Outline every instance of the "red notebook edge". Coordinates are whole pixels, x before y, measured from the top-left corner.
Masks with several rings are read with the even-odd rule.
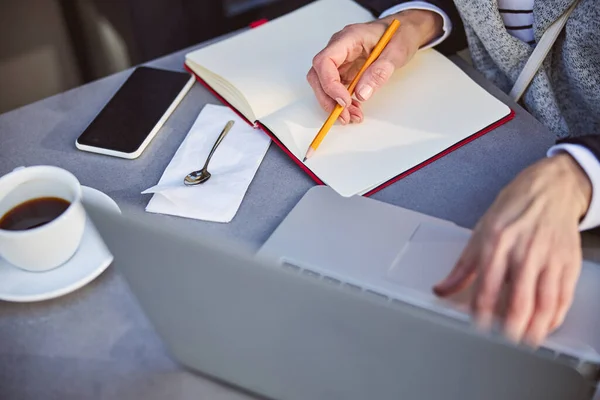
[[[369,197],[403,178],[419,170],[465,145],[490,132],[510,121],[515,118],[515,111],[511,109],[509,114],[505,117],[491,124],[485,128],[473,134],[430,158],[390,179],[364,194],[362,196]],[[251,122],[236,109],[184,63],[184,68],[193,75],[195,76],[196,80],[206,88],[218,99],[234,111],[239,116],[251,126],[258,128],[265,132],[280,149],[287,155],[306,173],[319,185],[324,185],[324,182],[315,175],[307,166],[291,153],[289,149],[265,126],[259,121]]]
[[[512,120],[516,115],[514,110],[510,109],[510,113],[505,117],[491,124],[485,128],[462,140],[450,147],[428,159],[408,170],[403,172],[378,186],[362,196],[368,197],[389,186],[401,179],[419,170],[458,149],[484,135],[494,130]]]
[[[490,132],[515,118],[515,111],[511,109],[508,115],[476,133],[458,142],[452,146],[439,153],[417,165],[401,173],[362,195],[362,196],[369,197],[381,190],[389,186],[403,178],[419,170],[465,145]],[[279,140],[268,128],[258,121],[257,124],[273,141],[282,151],[286,154],[305,172],[319,185],[324,185],[324,182],[315,175],[307,166],[291,153],[291,151],[284,145]]]
[[[292,153],[268,128],[259,121],[258,120],[258,125],[272,140],[272,141],[306,173],[319,185],[324,185],[325,183],[311,170],[302,162],[295,156]]]

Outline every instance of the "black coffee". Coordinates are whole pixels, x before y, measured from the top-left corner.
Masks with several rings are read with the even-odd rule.
[[[44,197],[30,200],[15,207],[6,213],[0,220],[0,229],[16,231],[32,229],[47,224],[59,216],[69,207],[70,203],[64,199],[53,197]]]

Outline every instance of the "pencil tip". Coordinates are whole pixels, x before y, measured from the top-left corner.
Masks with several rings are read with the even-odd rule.
[[[309,148],[304,157],[303,162],[305,162],[313,156],[314,152],[315,152],[313,148],[311,148],[313,147]]]

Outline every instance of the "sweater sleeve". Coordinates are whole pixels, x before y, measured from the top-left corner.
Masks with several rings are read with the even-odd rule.
[[[587,175],[592,185],[592,196],[588,210],[579,227],[581,231],[592,229],[600,226],[600,136],[595,135],[584,136],[559,140],[548,152],[548,156],[552,156],[562,152],[567,152],[577,162]]]

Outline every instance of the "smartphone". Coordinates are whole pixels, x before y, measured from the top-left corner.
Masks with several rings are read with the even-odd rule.
[[[187,73],[157,69],[148,67],[138,67],[83,132],[76,141],[76,147],[80,150],[129,159],[134,159],[139,157],[193,85],[194,77]]]

